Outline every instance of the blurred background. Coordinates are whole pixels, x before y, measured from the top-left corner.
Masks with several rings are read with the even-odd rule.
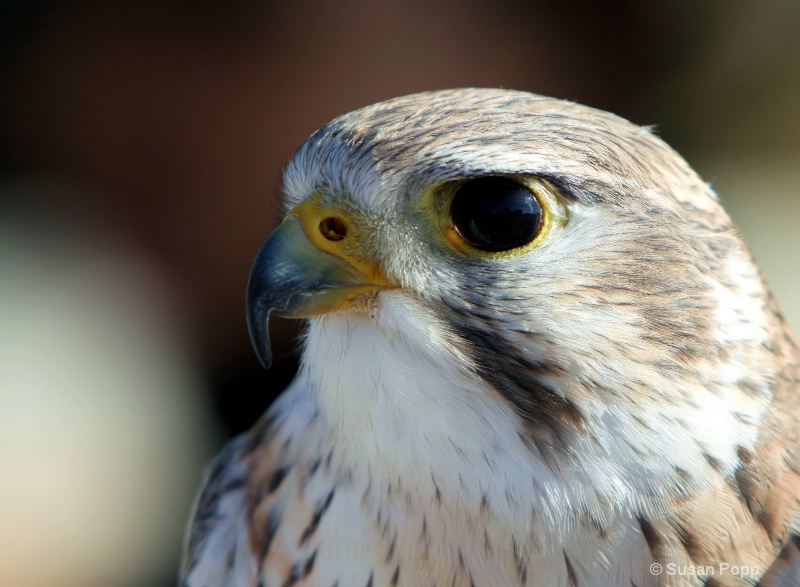
[[[796,331],[800,326],[800,230],[800,77],[800,3],[790,0],[716,2],[712,0],[647,1],[465,0],[387,2],[380,0],[266,2],[253,0],[68,1],[0,0],[0,527],[0,586],[165,586],[174,584],[182,531],[204,465],[230,436],[246,429],[293,376],[295,323],[274,321],[271,326],[277,361],[271,371],[262,371],[250,349],[244,321],[244,293],[251,261],[278,217],[277,188],[280,169],[307,135],[336,115],[373,102],[416,91],[461,86],[501,86],[557,96],[612,111],[658,130],[716,189],[749,240]]]

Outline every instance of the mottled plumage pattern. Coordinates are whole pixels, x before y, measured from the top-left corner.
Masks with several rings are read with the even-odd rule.
[[[380,269],[392,286],[377,292],[363,311],[329,313],[311,318],[305,337],[301,373],[255,428],[232,444],[211,468],[190,529],[181,581],[184,587],[255,586],[433,586],[800,585],[800,353],[748,249],[713,194],[684,161],[652,133],[608,113],[523,92],[469,89],[417,94],[370,106],[337,119],[310,137],[284,170],[283,189],[290,210],[311,196],[350,217],[359,231],[346,254]],[[481,256],[449,246],[436,220],[436,186],[486,175],[535,179],[552,192],[552,227],[537,246],[519,253]],[[723,571],[721,564],[758,569],[756,578]],[[669,566],[700,568],[700,574],[668,573]]]

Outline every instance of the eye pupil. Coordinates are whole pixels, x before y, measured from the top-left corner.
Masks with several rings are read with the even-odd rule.
[[[477,248],[488,251],[505,251],[522,246],[532,241],[539,232],[542,222],[542,208],[534,194],[524,185],[504,177],[482,177],[467,182],[460,187],[451,204],[451,219],[460,236]]]

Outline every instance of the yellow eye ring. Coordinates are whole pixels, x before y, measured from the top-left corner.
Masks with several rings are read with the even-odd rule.
[[[491,258],[499,258],[523,254],[539,245],[548,234],[557,218],[565,218],[565,210],[556,190],[546,181],[536,177],[516,175],[493,175],[448,182],[433,189],[431,194],[436,220],[444,239],[460,253]]]

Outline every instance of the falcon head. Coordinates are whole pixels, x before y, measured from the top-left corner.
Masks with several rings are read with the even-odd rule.
[[[369,106],[334,120],[311,136],[285,168],[282,179],[288,214],[259,252],[248,288],[248,325],[261,362],[269,366],[268,315],[308,318],[300,373],[332,435],[356,467],[370,462],[371,473],[437,487],[478,501],[488,491],[534,494],[553,516],[568,509],[613,507],[658,508],[666,499],[687,494],[711,475],[727,475],[738,466],[741,447],[752,447],[782,361],[792,345],[775,345],[775,332],[783,329],[749,253],[712,192],[677,154],[651,132],[605,112],[524,92],[484,89],[461,89],[412,95]]]

